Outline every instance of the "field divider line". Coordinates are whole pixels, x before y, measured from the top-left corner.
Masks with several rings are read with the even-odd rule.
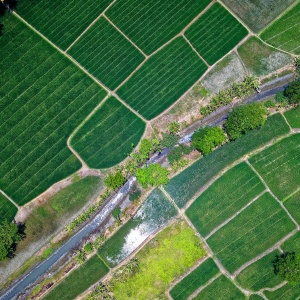
[[[0,189],[0,193],[9,201],[15,206],[19,209],[20,207],[12,198],[7,195],[4,191]]]
[[[104,13],[117,1],[115,0],[113,0],[103,12],[91,22],[89,26],[74,40],[64,52],[68,52],[75,43],[90,29],[103,15],[104,17]]]
[[[268,191],[266,190],[265,190],[262,192],[249,202],[243,207],[233,215],[229,218],[223,222],[211,231],[204,239],[207,240],[209,238],[220,229],[227,224],[237,216],[243,212],[245,210],[253,203],[257,200]]]
[[[293,134],[295,131],[294,130],[289,123],[285,116],[281,111],[280,113],[284,119],[286,123],[290,129],[290,130]]]
[[[299,186],[296,190],[282,200],[282,203],[286,202],[288,200],[293,196],[299,192],[300,191],[300,187]]]
[[[254,167],[247,159],[246,162],[249,166],[256,174],[260,179],[265,186],[267,190],[272,196],[279,204],[282,208],[287,214],[292,221],[296,226],[297,230],[300,230],[300,226],[292,216],[290,213],[279,199],[275,195],[270,189],[262,177]]]
[[[261,292],[268,291],[272,292],[275,291],[284,286],[289,283],[287,281],[283,281],[283,282],[279,284],[272,288],[264,288],[260,290]]]

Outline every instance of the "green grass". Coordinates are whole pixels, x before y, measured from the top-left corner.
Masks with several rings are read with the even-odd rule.
[[[3,22],[6,29],[4,34],[0,38],[0,49],[3,53],[7,53],[6,59],[1,61],[0,67],[3,71],[1,75],[0,128],[2,134],[0,140],[1,145],[0,158],[1,163],[0,170],[0,188],[6,192],[10,197],[21,206],[43,192],[56,182],[70,175],[80,168],[81,164],[67,147],[67,138],[73,131],[105,96],[106,92],[91,79],[60,53],[11,14],[7,14]]]
[[[13,220],[17,212],[17,207],[10,202],[5,196],[0,193],[0,222],[4,221],[5,219],[9,221]]]
[[[284,113],[284,115],[288,121],[292,128],[300,128],[300,106],[297,106],[299,107],[290,110]]]
[[[145,129],[145,123],[138,117],[114,97],[110,97],[85,123],[76,133],[71,140],[71,144],[89,166],[93,168],[106,168],[111,167],[119,163],[129,155],[133,149],[132,145],[136,146],[143,134]]]
[[[182,30],[212,1],[208,0],[196,1],[192,0],[187,0],[183,2],[179,2],[176,0],[170,0],[166,1],[162,0],[158,0],[154,2],[150,2],[146,0],[125,0],[121,1],[117,1],[107,12],[106,15],[138,46],[147,54],[151,53],[168,41]]]
[[[99,16],[112,1],[110,0],[99,0],[96,5],[93,0],[65,1],[60,2],[48,0],[36,0],[34,1],[19,1],[17,7],[17,13],[19,14],[28,22],[49,39],[64,50],[90,25],[95,18]]]
[[[144,56],[120,33],[104,18],[102,17],[76,42],[68,52],[72,56],[86,69],[112,90],[113,90],[132,73],[137,66],[144,60]]]
[[[295,54],[300,55],[300,42],[299,38],[300,28],[299,18],[300,6],[300,2],[293,8],[284,14],[283,16],[262,32],[261,37],[264,40],[268,43],[276,47]]]
[[[155,189],[148,197],[139,209],[133,218],[131,219],[124,225],[100,248],[98,252],[106,263],[112,266],[114,266],[127,257],[142,244],[143,241],[150,236],[150,234],[164,225],[173,217],[177,214],[177,211],[165,196],[159,189]]]
[[[270,117],[269,117],[264,126],[259,130],[254,130],[245,135],[233,142],[231,142],[219,148],[203,158],[197,161],[178,175],[172,178],[166,186],[166,190],[181,209],[196,193],[198,190],[224,168],[243,156],[267,143],[273,139],[289,132],[289,128],[283,118],[280,114],[276,114]]]
[[[224,3],[255,32],[259,32],[261,30],[266,26],[292,4],[295,0],[284,0],[286,1],[278,0],[241,0],[237,1],[227,0],[223,0]]]
[[[261,300],[265,298],[263,298],[259,295],[255,294],[254,294],[250,296],[249,299],[250,300]]]
[[[212,299],[225,300],[231,299],[229,300],[237,300],[246,299],[246,296],[233,284],[231,280],[226,277],[225,275],[222,275],[219,277],[210,284],[205,288],[195,297],[192,299],[199,300],[208,300]]]
[[[282,300],[286,300],[295,299],[295,300],[299,299],[300,291],[300,284],[296,285],[287,284],[273,292],[269,291],[265,291],[264,294],[269,300],[277,300],[281,299]]]
[[[300,223],[300,190],[299,190],[289,198],[288,199],[284,201],[284,205],[287,209],[298,224]]]
[[[274,274],[273,262],[277,256],[275,255],[280,255],[279,250],[275,250],[249,266],[240,273],[236,278],[239,285],[248,290],[257,291],[264,288],[272,288],[281,283],[282,279]]]
[[[218,3],[216,3],[207,11],[186,31],[185,35],[195,48],[200,55],[211,65],[212,65],[238,44],[248,33],[247,29],[243,27],[243,25],[238,22],[236,18],[229,13],[225,8]]]
[[[282,244],[281,247],[285,252],[292,252],[294,251],[299,253],[300,251],[300,231],[297,232],[291,237]]]
[[[140,267],[138,272],[124,282],[117,282],[113,289],[116,299],[124,300],[129,299],[139,300],[160,299],[165,299],[164,293],[169,285],[174,279],[182,274],[195,264],[196,261],[200,259],[205,255],[205,251],[199,246],[200,241],[193,231],[186,223],[181,220],[166,228],[154,238],[143,248],[139,251],[135,257],[139,260]]]
[[[118,95],[143,116],[149,120],[161,113],[178,99],[190,86],[196,82],[207,69],[206,65],[202,61],[183,38],[179,37],[173,41],[153,56],[117,91]]]
[[[65,300],[72,300],[76,298],[80,294],[84,292],[85,290],[98,281],[109,271],[108,267],[102,261],[97,254],[93,256],[77,269],[72,272],[60,283],[51,290],[43,299],[48,300],[58,299]]]
[[[266,193],[257,200],[227,224],[221,228],[207,240],[208,243],[212,250],[227,270],[232,273],[244,264],[272,246],[295,228],[295,224],[290,219],[286,213],[279,204],[269,193]]]
[[[195,269],[174,286],[170,292],[170,294],[174,300],[183,300],[187,299],[190,295],[203,285],[205,284],[212,278],[219,273],[219,268],[215,263],[212,258],[208,258]]]
[[[249,71],[256,76],[261,76],[266,75],[279,69],[291,63],[291,57],[288,55],[279,51],[277,51],[266,45],[262,41],[257,38],[252,36],[244,43],[238,48],[238,52],[244,64]]]
[[[295,134],[282,140],[249,159],[250,162],[263,178],[272,191],[279,199],[283,201],[290,195],[299,188],[300,180],[299,174],[300,172],[300,165],[299,161],[300,153],[300,134]]]
[[[229,218],[258,195],[266,189],[263,184],[257,176],[244,161],[228,171],[211,185],[208,189],[197,198],[187,210],[186,214],[202,236],[208,235],[211,231]]]

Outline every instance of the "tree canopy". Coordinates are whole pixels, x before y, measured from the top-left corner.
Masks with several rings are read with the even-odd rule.
[[[105,185],[109,188],[113,190],[117,189],[117,188],[122,186],[125,183],[126,179],[122,174],[120,170],[119,170],[114,173],[112,173],[108,174],[104,180]]]
[[[289,84],[289,85],[285,91],[285,95],[286,95],[289,101],[289,103],[294,104],[299,104],[300,102],[300,80],[298,80]]]
[[[151,165],[145,168],[138,169],[136,172],[136,176],[139,183],[145,188],[149,185],[154,186],[164,185],[168,183],[169,180],[168,175],[169,172],[166,168],[162,167],[158,164],[151,164]]]
[[[230,138],[230,140],[234,140],[253,129],[261,127],[265,122],[267,118],[267,109],[263,104],[259,103],[253,103],[247,105],[241,106],[234,109],[229,115],[227,120],[225,124],[225,128]]]

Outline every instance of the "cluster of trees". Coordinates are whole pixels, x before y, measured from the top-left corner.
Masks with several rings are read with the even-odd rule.
[[[285,91],[284,94],[288,99],[288,102],[293,105],[299,105],[300,103],[300,79],[298,79],[298,80],[291,83],[289,85]]]

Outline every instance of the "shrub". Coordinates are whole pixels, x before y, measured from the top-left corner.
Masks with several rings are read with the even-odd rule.
[[[186,155],[190,153],[192,149],[185,145],[181,144],[178,146],[173,148],[167,156],[172,168],[174,164],[182,159],[183,155]]]
[[[121,212],[121,208],[120,207],[116,207],[112,212],[112,216],[116,219],[119,219]]]
[[[148,158],[150,153],[152,152],[153,148],[151,141],[147,139],[142,139],[141,142],[139,149],[139,152],[143,159],[147,159]]]
[[[272,100],[268,100],[264,102],[263,103],[266,108],[272,108],[276,107],[276,105]]]
[[[145,188],[150,184],[152,186],[156,186],[163,185],[167,184],[169,180],[168,177],[168,171],[167,169],[162,167],[158,164],[151,164],[151,165],[145,168],[138,169],[136,172],[136,176],[139,183]]]
[[[162,139],[161,144],[163,147],[170,148],[174,147],[177,143],[179,139],[180,138],[176,135],[172,133],[170,134],[164,134],[163,137],[163,141]]]
[[[84,251],[88,254],[90,254],[93,250],[93,245],[91,243],[87,243],[84,247]]]
[[[171,122],[168,127],[169,127],[169,133],[172,134],[177,134],[180,130],[180,124],[177,122]]]
[[[114,190],[120,187],[125,183],[126,179],[122,174],[120,170],[119,170],[114,173],[114,174],[112,173],[108,174],[104,180],[105,185],[109,188],[113,190]]]
[[[137,189],[133,191],[129,194],[129,200],[132,202],[138,199],[139,199],[139,198],[141,195],[141,191]]]

